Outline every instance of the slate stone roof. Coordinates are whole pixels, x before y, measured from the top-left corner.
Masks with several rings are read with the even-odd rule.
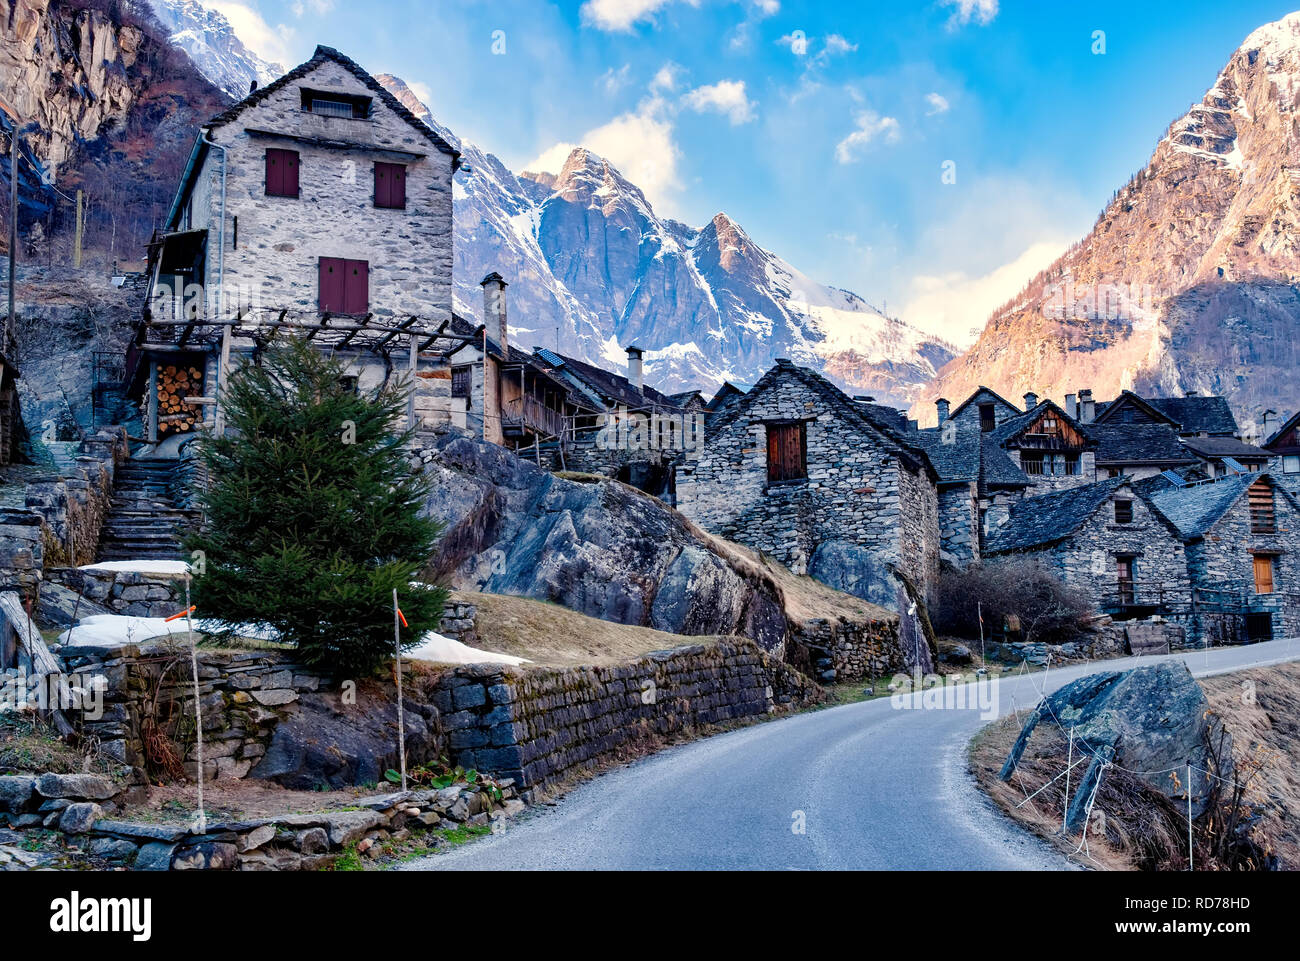
[[[612,373],[586,363],[546,349],[539,349],[539,356],[558,359],[561,363],[552,365],[584,385],[607,405],[624,406],[630,409],[644,408],[648,405],[677,409],[682,406],[670,397],[647,385],[642,393],[638,393],[626,377]]]
[[[441,151],[452,156],[455,162],[459,164],[460,152],[418,118],[361,66],[334,48],[318,45],[312,58],[271,83],[259,88],[240,101],[210,120],[206,126],[214,128],[233,122],[244,110],[257,104],[285,86],[303,78],[325,61],[332,61],[340,65],[364,84],[391,110],[422,134],[427,140]]]
[[[1010,458],[1004,449],[988,434],[983,434],[981,444],[981,462],[980,493],[987,493],[990,488],[1025,487],[1031,486],[1031,480]]]
[[[1175,465],[1196,463],[1196,457],[1185,448],[1172,427],[1164,424],[1119,424],[1095,422],[1086,426],[1088,435],[1097,441],[1096,464],[1149,463]]]
[[[1181,433],[1237,434],[1239,430],[1236,420],[1226,399],[1221,396],[1196,396],[1176,398],[1147,398],[1148,403],[1181,425]]]
[[[1051,400],[1043,400],[1031,410],[1005,421],[988,434],[1000,444],[1005,444],[1015,438],[1018,433],[1033,425],[1038,418],[1050,410],[1085,437],[1090,436],[1084,425]]]
[[[1181,488],[1168,487],[1145,495],[1146,502],[1176,529],[1180,538],[1186,541],[1195,540],[1205,535],[1224,514],[1262,475],[1249,474],[1231,476],[1212,482]]]
[[[1127,486],[1127,479],[1120,477],[1086,485],[1070,487],[1048,494],[1019,501],[1011,506],[1007,522],[989,531],[986,540],[985,554],[994,554],[1046,547],[1064,540],[1072,535],[1109,500],[1119,488]]]
[[[1004,398],[996,392],[991,389],[981,385],[967,398],[959,405],[950,411],[950,418],[954,418],[963,410],[978,398],[982,392],[991,396],[995,400],[1001,403],[1014,412],[1020,413],[1020,408]]]
[[[974,431],[959,431],[953,444],[942,443],[942,429],[929,428],[909,434],[923,448],[935,469],[941,484],[978,482],[980,492],[985,493],[992,488],[1022,488],[1030,486],[1032,482],[1015,464],[989,433]]]
[[[867,404],[856,402],[824,377],[811,369],[797,366],[790,360],[778,359],[775,365],[764,374],[749,392],[725,403],[716,413],[708,425],[710,433],[728,425],[768,386],[784,378],[793,378],[817,394],[823,402],[826,410],[865,430],[867,434],[879,437],[885,447],[913,465],[922,467],[938,481],[938,473],[921,445],[916,432],[898,430],[891,424],[877,419]]]
[[[1229,457],[1248,460],[1267,460],[1270,456],[1269,452],[1253,445],[1247,444],[1234,437],[1219,436],[1201,437],[1184,437],[1183,444],[1191,450],[1206,457]]]

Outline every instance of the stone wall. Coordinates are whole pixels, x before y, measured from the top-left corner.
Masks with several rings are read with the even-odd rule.
[[[960,566],[979,561],[981,556],[979,521],[979,504],[976,482],[955,484],[944,487],[938,493],[938,511],[940,535],[940,554],[943,560],[956,566]]]
[[[478,613],[477,606],[468,602],[449,599],[445,606],[438,632],[446,637],[458,640],[469,646],[474,646],[477,639],[476,619]]]
[[[899,639],[899,623],[897,618],[876,621],[852,622],[842,619],[822,618],[792,626],[793,634],[787,653],[792,666],[824,683],[852,681],[890,676],[907,668]]]
[[[627,750],[729,721],[763,716],[816,702],[822,693],[807,677],[742,639],[653,653],[626,664],[580,668],[511,668],[495,664],[447,668],[408,683],[406,705],[408,763],[413,766],[446,755],[455,764],[512,779],[529,790],[608,763]],[[337,685],[300,667],[286,651],[201,652],[199,666],[205,773],[209,779],[259,777],[299,789],[376,782],[397,763],[396,726],[390,692],[377,697],[360,683],[351,709]],[[159,757],[146,746],[151,725],[167,736],[191,777],[197,772],[192,685],[186,648],[129,646],[107,654],[100,649],[67,647],[60,651],[70,673],[107,678],[103,718],[83,721],[83,733],[99,740],[104,753],[136,768],[156,767]]]
[[[106,429],[81,443],[81,453],[64,472],[32,478],[24,488],[24,507],[0,509],[0,586],[19,589],[26,597],[33,597],[47,567],[84,565],[94,562],[100,533],[110,507],[113,480],[117,465],[128,456],[126,434],[122,428]]]
[[[88,601],[116,614],[144,617],[169,617],[184,608],[185,575],[104,570],[84,570],[77,568],[54,568],[46,571],[46,580],[66,587]]]

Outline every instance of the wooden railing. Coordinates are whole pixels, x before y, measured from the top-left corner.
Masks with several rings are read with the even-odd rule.
[[[565,431],[566,421],[563,413],[547,407],[534,397],[525,396],[508,401],[503,405],[502,412],[503,426],[511,426],[531,429],[545,437],[562,437]]]

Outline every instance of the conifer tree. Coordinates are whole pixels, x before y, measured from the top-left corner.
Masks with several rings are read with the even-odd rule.
[[[202,530],[187,540],[187,550],[203,552],[193,586],[198,615],[235,625],[274,629],[280,639],[296,646],[305,662],[338,678],[366,676],[394,654],[392,592],[395,587],[407,624],[402,639],[412,644],[438,625],[447,594],[442,588],[411,586],[432,552],[443,525],[421,515],[428,484],[411,471],[404,448],[410,433],[399,427],[406,403],[405,383],[360,390],[345,375],[346,367],[299,338],[272,343],[257,364],[244,365],[231,375],[222,396],[228,433],[201,438],[199,455],[209,481],[200,498],[206,516]]]

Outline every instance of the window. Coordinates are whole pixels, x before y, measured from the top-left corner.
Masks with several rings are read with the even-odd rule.
[[[1119,421],[1122,424],[1135,424],[1135,410],[1131,407],[1126,407],[1120,410]]]
[[[1125,468],[1109,468],[1107,471],[1108,478],[1114,479],[1125,475]]]
[[[980,427],[982,432],[990,432],[994,430],[996,426],[995,406],[991,403],[982,403],[979,405]]]
[[[469,398],[471,393],[472,366],[459,366],[452,369],[452,398]]]
[[[1135,558],[1130,556],[1118,556],[1117,561],[1117,583],[1119,600],[1122,605],[1133,605],[1135,598],[1135,583],[1136,565]]]
[[[767,461],[769,482],[782,482],[800,480],[807,478],[805,423],[767,424]]]
[[[360,379],[359,375],[344,375],[339,378],[339,385],[345,391],[352,394],[359,394],[360,388]]]
[[[371,101],[370,97],[331,91],[320,91],[303,88],[301,92],[301,104],[304,111],[327,117],[346,119],[365,119],[369,117]]]
[[[1045,453],[1034,451],[1021,451],[1021,466],[1025,473],[1032,476],[1078,476],[1081,472],[1081,464],[1079,455],[1070,453]]]
[[[267,149],[265,156],[265,192],[267,196],[273,196],[297,198],[299,194],[299,156],[296,151],[281,149]]]
[[[1133,503],[1129,500],[1116,500],[1114,503],[1115,524],[1127,525],[1133,523]]]
[[[1300,455],[1287,455],[1282,458],[1283,469],[1284,473],[1292,474],[1296,473],[1300,473]]]
[[[368,262],[338,258],[319,258],[319,308],[320,312],[361,315],[368,311]]]
[[[1250,486],[1248,494],[1251,524],[1251,532],[1255,534],[1276,533],[1276,520],[1273,488],[1264,479]]]
[[[1254,568],[1255,588],[1257,594],[1270,594],[1274,592],[1276,558],[1270,555],[1255,555],[1254,560]]]
[[[374,205],[379,208],[402,209],[406,208],[406,166],[401,164],[377,162],[374,165]]]

